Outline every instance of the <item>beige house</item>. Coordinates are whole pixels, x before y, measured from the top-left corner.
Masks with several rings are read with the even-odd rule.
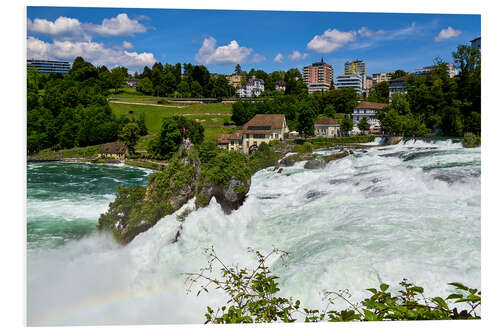
[[[217,146],[220,148],[231,150],[241,151],[241,143],[242,135],[241,131],[237,131],[236,133],[230,134],[219,134],[217,142]]]
[[[231,75],[227,75],[226,78],[229,82],[229,84],[233,86],[236,89],[240,87],[241,85],[242,80],[242,76],[240,75],[235,74]]]
[[[261,143],[264,142],[268,143],[273,140],[284,140],[289,130],[286,123],[285,115],[281,114],[256,114],[251,120],[244,124],[242,130],[232,134],[220,134],[218,138],[218,146],[230,150],[236,150],[248,154],[256,150]]]
[[[340,124],[335,120],[331,118],[327,117],[323,117],[318,119],[317,120],[314,126],[315,126],[315,135],[317,136],[330,137],[335,137],[340,135]]]
[[[97,158],[119,159],[124,159],[128,154],[128,148],[123,144],[114,142],[112,143],[108,143],[103,145],[100,149],[97,155],[99,157]]]

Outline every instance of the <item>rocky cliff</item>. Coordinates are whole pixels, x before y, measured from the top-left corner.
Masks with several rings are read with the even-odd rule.
[[[162,217],[174,213],[192,198],[196,197],[196,208],[207,206],[214,196],[226,214],[230,214],[232,210],[236,209],[242,205],[249,190],[251,173],[248,166],[248,157],[238,153],[221,152],[208,163],[202,164],[194,153],[183,148],[169,161],[168,165],[163,171],[152,174],[147,187],[134,186],[127,188],[119,188],[115,201],[110,204],[108,211],[100,216],[99,220],[98,229],[102,231],[111,231],[120,243],[126,244],[139,234],[154,226]]]

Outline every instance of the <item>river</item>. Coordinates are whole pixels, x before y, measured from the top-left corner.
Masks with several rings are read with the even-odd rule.
[[[273,273],[278,276],[282,295],[301,299],[304,306],[321,308],[323,291],[349,289],[354,302],[370,295],[365,289],[387,283],[394,287],[404,278],[424,287],[427,295],[446,295],[453,290],[446,283],[457,281],[480,289],[481,148],[466,149],[448,140],[433,142],[414,141],[391,146],[374,146],[343,159],[329,163],[323,170],[305,170],[302,161],[279,174],[269,169],[259,171],[252,178],[252,186],[244,205],[230,215],[225,215],[214,199],[208,207],[192,212],[184,221],[179,242],[171,243],[180,225],[174,214],[161,219],[156,226],[141,234],[125,247],[118,245],[109,237],[95,232],[98,217],[112,200],[118,185],[146,184],[149,171],[121,166],[52,163],[28,165],[27,231],[27,317],[29,325],[75,325],[203,323],[206,306],[217,307],[225,302],[225,296],[212,290],[209,294],[186,293],[183,273],[196,272],[207,263],[203,249],[212,246],[227,264],[253,265],[255,259],[248,251],[249,247],[266,252],[275,247],[290,253],[285,263],[280,260],[271,263]],[[187,205],[194,206],[193,199]]]

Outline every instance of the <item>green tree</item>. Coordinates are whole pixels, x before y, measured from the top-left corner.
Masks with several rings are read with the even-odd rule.
[[[394,71],[391,77],[393,79],[394,79],[406,76],[408,73],[403,70],[399,69],[395,71]]]
[[[240,64],[237,64],[235,67],[234,73],[238,75],[240,75],[242,71],[241,68]]]
[[[119,134],[119,139],[124,142],[124,143],[127,147],[130,153],[133,154],[135,150],[134,148],[138,141],[140,137],[140,129],[137,123],[132,122],[127,124],[121,129],[121,130]]]
[[[111,70],[110,79],[111,86],[115,89],[115,92],[117,92],[119,88],[123,86],[125,82],[126,77],[124,69],[121,67],[116,67]]]
[[[314,122],[316,117],[313,107],[309,104],[304,104],[299,108],[298,123],[298,130],[302,135],[307,136],[313,136],[315,132]]]
[[[181,96],[182,97],[184,98],[191,97],[191,93],[189,85],[187,81],[186,80],[182,80],[177,87],[177,89]]]
[[[391,104],[390,104],[393,109],[401,115],[405,115],[410,113],[410,104],[406,96],[406,94],[402,93],[396,93],[391,96]]]
[[[137,90],[147,95],[152,95],[154,91],[153,86],[153,85],[150,79],[147,76],[139,80],[137,87]]]
[[[200,98],[203,97],[203,89],[199,82],[197,81],[193,81],[191,85],[191,96],[196,98]]]
[[[340,126],[341,131],[345,133],[352,131],[353,127],[353,120],[350,118],[345,118],[343,119],[342,120]]]
[[[403,129],[403,125],[401,117],[397,111],[393,108],[389,108],[388,112],[387,112],[381,120],[382,129],[387,133],[394,134],[399,134],[401,133]]]
[[[332,118],[335,118],[335,112],[336,114],[335,107],[333,105],[329,104],[324,109],[323,113],[328,116]]]
[[[145,120],[145,114],[146,113],[142,112],[139,114],[139,118],[137,121],[138,127],[139,125],[139,135],[143,136],[148,134],[148,132]]]
[[[76,57],[68,74],[75,80],[82,82],[90,78],[98,78],[98,70],[90,62],[86,62],[83,58],[79,56],[80,57]]]
[[[177,86],[176,79],[176,78],[173,72],[169,71],[166,75],[163,76],[162,85],[164,88],[164,90],[165,94],[170,95],[176,90],[176,84]]]
[[[370,125],[365,116],[358,122],[357,126],[358,125],[359,130],[364,131],[366,131],[370,129]]]
[[[158,159],[166,159],[170,158],[175,151],[177,151],[180,144],[182,140],[182,129],[178,125],[177,121],[172,117],[168,117],[163,120],[161,128],[160,133],[152,139],[149,143],[148,150],[148,154],[152,157]]]
[[[389,99],[389,85],[390,85],[388,81],[384,81],[376,84],[370,90],[370,94],[367,99],[367,101],[383,103],[388,103]]]
[[[199,144],[198,150],[198,154],[201,162],[204,163],[208,163],[217,155],[217,151],[218,149],[216,145],[215,141],[203,141],[200,146]]]

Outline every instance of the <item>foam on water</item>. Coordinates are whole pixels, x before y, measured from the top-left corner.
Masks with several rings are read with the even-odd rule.
[[[222,305],[227,298],[218,292],[185,294],[184,272],[196,272],[207,263],[203,248],[213,246],[222,260],[229,264],[251,265],[255,261],[247,250],[249,246],[266,252],[275,247],[290,253],[285,265],[279,260],[272,264],[273,273],[278,275],[282,295],[300,298],[307,307],[322,307],[322,291],[350,289],[354,301],[370,295],[364,289],[386,282],[394,286],[405,277],[425,288],[428,295],[444,295],[451,290],[446,284],[456,280],[480,289],[480,149],[464,149],[451,141],[434,143],[418,141],[386,147],[370,147],[367,153],[357,152],[347,158],[332,162],[321,170],[305,170],[302,162],[286,168],[279,174],[269,169],[260,171],[253,176],[251,189],[244,205],[230,215],[224,215],[219,205],[213,200],[208,207],[193,212],[185,219],[178,242],[171,243],[180,227],[174,215],[165,217],[155,226],[124,247],[101,235],[90,234],[78,240],[71,240],[58,247],[33,252],[28,255],[28,324],[36,325],[201,323],[206,306]],[[414,159],[404,160],[410,153],[428,151],[439,153],[417,155]],[[106,208],[98,205],[95,210]],[[194,206],[193,199],[187,205]]]

